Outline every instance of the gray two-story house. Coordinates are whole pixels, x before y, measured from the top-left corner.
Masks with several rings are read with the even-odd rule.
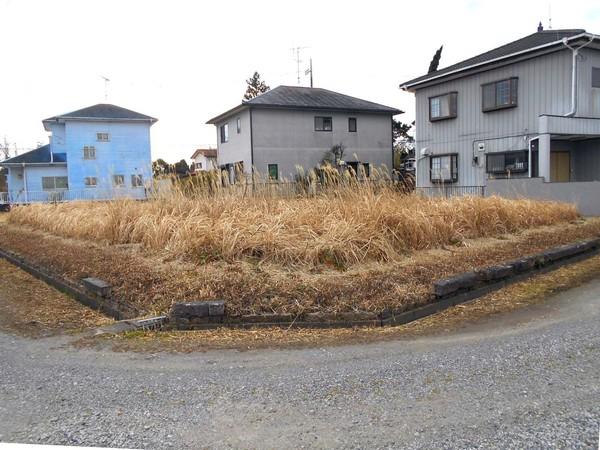
[[[556,199],[577,202],[585,214],[600,214],[600,121],[600,37],[580,29],[558,30],[543,30],[540,24],[536,33],[474,57],[401,84],[401,89],[414,93],[416,98],[416,127],[417,187],[423,191],[447,190],[451,186],[454,191]]]
[[[216,126],[218,146],[218,163],[221,169],[232,171],[238,166],[246,175],[254,171],[272,180],[293,180],[299,166],[308,171],[319,166],[330,150],[335,146],[341,145],[344,149],[343,157],[344,163],[355,170],[361,165],[368,173],[372,167],[385,166],[392,169],[392,116],[402,113],[397,109],[356,98],[321,88],[279,86],[253,99],[246,101],[207,122]]]

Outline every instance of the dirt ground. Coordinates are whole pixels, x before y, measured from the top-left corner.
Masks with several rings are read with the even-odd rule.
[[[159,352],[191,352],[225,348],[243,350],[272,347],[307,347],[336,345],[408,338],[428,334],[443,334],[476,323],[493,320],[501,314],[542,302],[557,292],[563,291],[600,277],[600,255],[497,291],[470,303],[457,306],[427,318],[399,327],[326,330],[272,329],[238,330],[224,329],[205,331],[177,332],[135,332],[112,336],[93,337],[87,336],[77,336],[76,345],[111,349],[115,351]],[[11,333],[33,337],[41,337],[67,333],[72,334],[111,323],[111,319],[82,305],[4,260],[0,260],[0,329]]]
[[[387,264],[365,264],[343,271],[327,268],[316,270],[292,270],[266,264],[219,261],[205,264],[198,262],[168,259],[159,253],[152,253],[136,245],[103,245],[86,241],[62,238],[23,227],[0,223],[3,248],[10,250],[75,282],[85,276],[95,276],[112,284],[115,296],[150,314],[165,314],[173,302],[219,299],[225,300],[229,314],[286,313],[299,314],[313,312],[332,313],[350,311],[379,312],[387,308],[406,309],[427,302],[432,298],[430,282],[479,267],[496,264],[555,246],[600,235],[600,219],[582,219],[574,222],[528,230],[517,234],[470,240],[458,245],[409,253],[404,260]]]
[[[9,332],[27,336],[38,337],[78,331],[86,328],[104,325],[112,322],[112,320],[72,299],[4,260],[0,260],[0,329]]]
[[[284,329],[279,328],[246,330],[224,329],[200,331],[158,332],[132,332],[114,336],[84,337],[76,345],[109,348],[114,351],[157,352],[181,352],[185,353],[218,349],[250,350],[264,348],[297,348],[331,346],[413,338],[417,336],[445,334],[476,324],[495,320],[504,314],[543,302],[555,294],[575,287],[600,277],[600,255],[589,259],[513,285],[482,297],[472,302],[450,308],[442,312],[402,326],[388,327],[320,330]]]

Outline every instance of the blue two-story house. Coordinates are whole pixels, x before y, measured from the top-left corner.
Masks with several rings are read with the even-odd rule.
[[[7,181],[8,193],[3,196],[4,201],[12,204],[51,201],[84,200],[99,200],[125,197],[144,198],[152,180],[152,170],[150,136],[150,127],[158,119],[110,104],[99,104],[43,120],[44,129],[51,133],[49,144],[3,161],[0,165],[8,169]]]

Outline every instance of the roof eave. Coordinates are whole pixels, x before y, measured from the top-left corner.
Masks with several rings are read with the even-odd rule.
[[[114,121],[121,122],[125,121],[130,122],[149,122],[152,124],[156,123],[159,119],[151,117],[145,118],[114,118],[106,117],[108,118],[96,117],[72,117],[56,116],[46,119],[42,120],[42,122],[46,128],[46,124],[55,123],[61,123],[65,121],[87,121],[116,122]]]
[[[0,166],[4,166],[8,167],[13,166],[19,167],[32,165],[39,166],[66,166],[68,162],[39,162],[35,163],[27,162],[16,162],[12,163],[4,161],[2,161],[1,163],[0,161]]]
[[[227,111],[212,118],[205,123],[207,124],[215,124],[223,119],[243,110],[244,108],[252,106],[245,104],[243,101],[242,104],[238,105],[235,107]]]
[[[456,74],[497,62],[517,57],[522,55],[558,45],[563,43],[563,39],[555,41],[543,45],[534,47],[507,55],[478,63],[462,68],[457,69],[449,72],[423,79],[415,82],[409,81],[399,85],[399,88],[404,91],[415,92],[417,86],[439,79]],[[590,33],[583,33],[567,38],[568,41],[579,39],[583,37],[593,37],[593,39],[600,38],[600,36]]]
[[[260,105],[254,104],[253,108],[275,109],[319,111],[349,112],[394,115],[403,114],[404,111],[392,108],[386,109],[374,109],[356,108],[338,107],[316,106],[312,106],[278,105],[272,105],[264,104]]]
[[[373,109],[355,108],[335,107],[315,106],[293,105],[261,104],[244,103],[243,104],[224,113],[208,121],[207,124],[212,124],[221,120],[233,114],[243,107],[248,107],[266,109],[300,110],[350,112],[362,113],[385,114],[394,115],[403,114],[404,111],[392,108],[386,109]]]

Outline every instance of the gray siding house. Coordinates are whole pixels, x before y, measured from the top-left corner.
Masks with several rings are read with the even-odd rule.
[[[402,113],[396,109],[320,88],[279,86],[206,122],[216,126],[218,147],[218,163],[221,169],[233,172],[235,166],[239,167],[247,174],[251,174],[254,168],[258,173],[273,180],[293,180],[297,173],[297,167],[302,167],[307,171],[318,166],[333,146],[341,144],[344,148],[344,160],[351,168],[361,164],[366,168],[384,165],[391,170],[392,166],[392,116]]]
[[[416,95],[416,125],[417,187],[423,191],[485,192],[491,194],[555,199],[576,202],[585,214],[600,214],[600,94],[600,37],[580,29],[543,31],[541,24],[536,33],[456,64],[403,83],[400,88]],[[588,192],[596,192],[591,198]]]

